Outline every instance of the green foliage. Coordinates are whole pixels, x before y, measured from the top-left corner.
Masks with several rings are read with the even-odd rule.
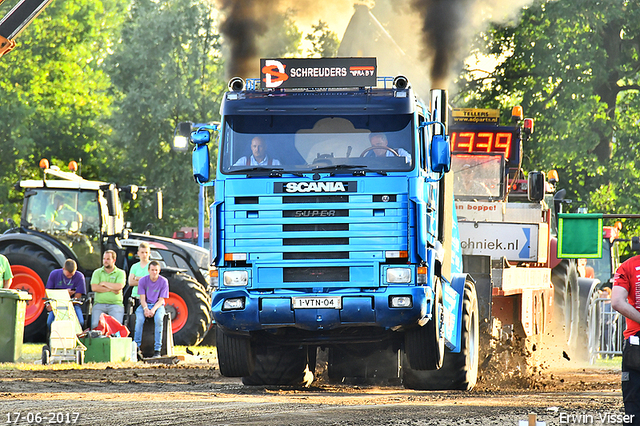
[[[566,188],[576,207],[585,206],[591,211],[626,213],[640,213],[640,197],[635,189],[640,176],[638,127],[640,122],[639,101],[639,71],[640,9],[631,1],[604,2],[596,0],[573,2],[568,0],[548,1],[538,0],[523,12],[518,26],[495,26],[478,38],[478,50],[504,60],[492,73],[478,77],[470,72],[463,73],[460,93],[453,99],[478,107],[493,107],[508,111],[514,104],[521,103],[526,115],[536,119],[535,133],[529,143],[524,146],[524,170],[557,169],[560,175],[560,187]]]
[[[319,20],[317,25],[312,25],[313,32],[306,35],[305,39],[312,43],[312,47],[308,52],[308,57],[336,57],[340,42],[336,34],[330,30],[327,23],[321,20]]]
[[[208,122],[218,119],[219,100],[225,87],[222,81],[222,63],[219,53],[219,37],[215,31],[214,10],[206,4],[189,0],[169,1],[134,0],[130,10],[130,15],[123,27],[121,40],[114,48],[114,54],[106,61],[117,97],[115,111],[110,122],[115,131],[108,152],[113,166],[108,173],[108,178],[122,184],[134,183],[164,190],[164,219],[160,222],[155,221],[151,203],[145,201],[145,193],[129,210],[127,217],[135,231],[141,231],[148,222],[156,223],[152,233],[170,236],[179,227],[196,224],[198,187],[191,176],[190,153],[178,153],[171,151],[170,146],[175,126],[181,121]],[[214,150],[211,161],[215,164],[216,154]]]
[[[38,164],[40,158],[47,157],[54,164],[65,165],[71,160],[82,160],[85,165],[84,171],[90,175],[104,165],[103,148],[110,134],[110,130],[103,120],[111,114],[112,96],[109,92],[109,81],[101,65],[119,22],[117,11],[124,7],[115,0],[93,1],[79,0],[72,2],[54,2],[18,37],[16,49],[0,59],[0,114],[3,118],[0,124],[0,156],[2,164],[0,168],[0,231],[7,227],[5,220],[9,218],[19,222],[22,194],[15,186],[21,179],[39,177]]]

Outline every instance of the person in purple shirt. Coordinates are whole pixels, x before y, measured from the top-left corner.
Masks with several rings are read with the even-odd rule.
[[[85,278],[82,273],[77,271],[77,265],[75,261],[71,259],[67,259],[63,268],[52,271],[48,278],[46,285],[46,289],[64,289],[68,290],[70,297],[79,302],[74,304],[76,315],[81,325],[84,326],[84,318],[82,313],[80,299],[86,292]],[[48,328],[54,320],[54,314],[51,306],[48,302],[45,307],[49,311],[47,321]]]
[[[148,268],[149,275],[140,278],[138,285],[138,293],[140,297],[140,305],[136,310],[136,318],[134,340],[139,348],[141,347],[143,330],[143,326],[146,318],[153,318],[155,327],[154,340],[154,359],[161,356],[162,341],[163,321],[165,314],[165,299],[169,297],[169,287],[168,280],[164,277],[160,276],[160,264],[156,261],[150,261]]]

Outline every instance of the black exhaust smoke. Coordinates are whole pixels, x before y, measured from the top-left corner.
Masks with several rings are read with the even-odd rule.
[[[506,23],[512,21],[523,8],[533,0],[411,0],[411,5],[414,11],[421,17],[423,50],[422,55],[428,62],[432,88],[446,89],[451,80],[452,74],[456,74],[462,68],[464,58],[469,52],[469,46],[474,35],[486,27],[490,22],[499,23]]]
[[[229,55],[226,59],[226,73],[228,78],[238,76],[244,78],[256,76],[257,60],[259,53],[257,40],[259,36],[265,33],[268,28],[263,9],[256,0],[218,0],[221,10],[226,15],[220,26],[220,30],[229,48]]]

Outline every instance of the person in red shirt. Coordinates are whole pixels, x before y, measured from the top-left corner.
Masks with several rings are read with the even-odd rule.
[[[611,298],[611,307],[617,311],[626,318],[626,328],[624,332],[625,339],[622,360],[622,389],[625,414],[631,415],[632,425],[640,424],[640,370],[628,367],[630,363],[629,345],[640,345],[640,309],[640,256],[635,256],[622,263],[615,274]]]

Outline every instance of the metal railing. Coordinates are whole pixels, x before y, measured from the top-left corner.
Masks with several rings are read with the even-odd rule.
[[[625,321],[624,317],[612,308],[610,298],[599,298],[592,301],[589,307],[588,327],[589,357],[590,363],[593,364],[596,359],[608,358],[622,355],[622,350],[624,338],[623,333],[625,326]]]

